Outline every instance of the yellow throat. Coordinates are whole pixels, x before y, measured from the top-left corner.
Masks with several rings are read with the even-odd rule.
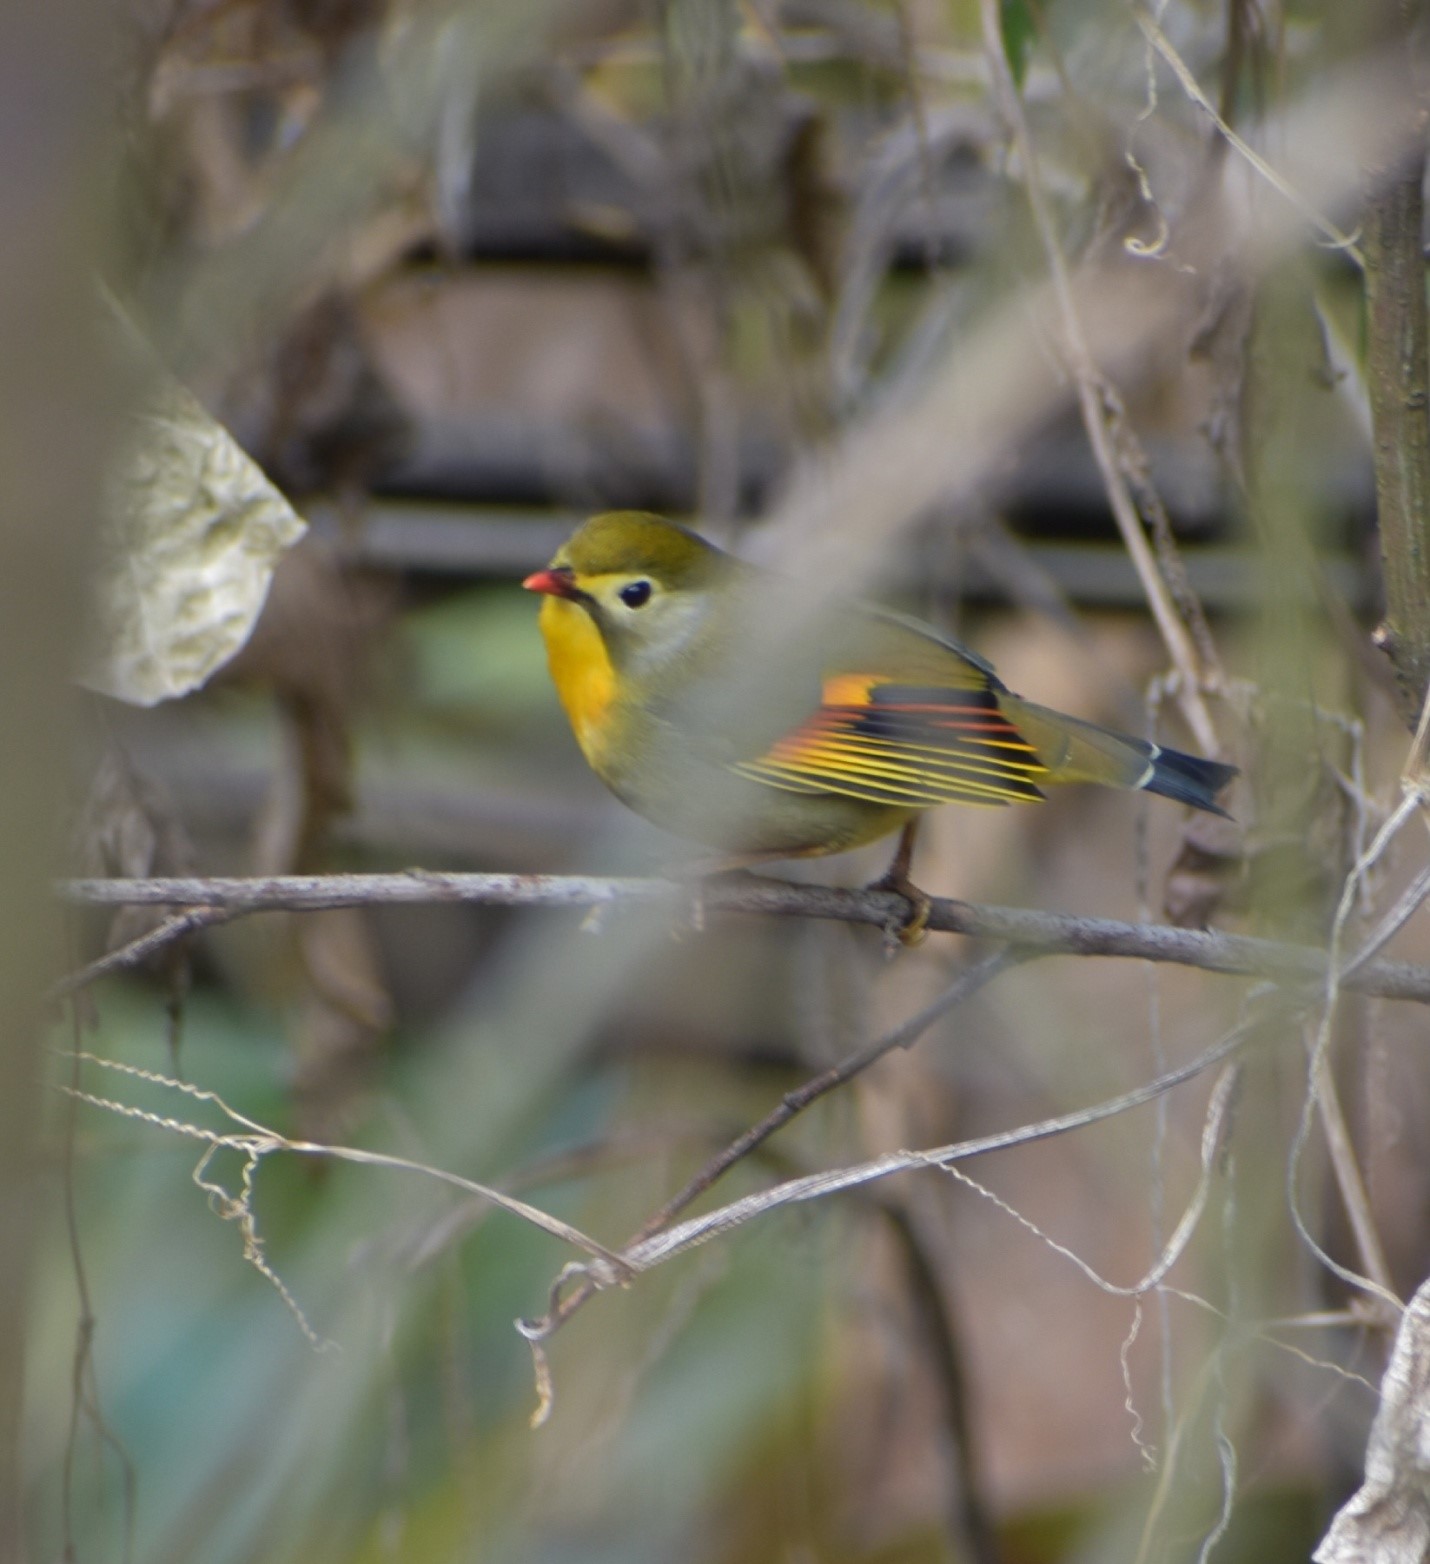
[[[616,693],[616,676],[602,638],[589,614],[576,603],[554,595],[543,598],[538,622],[546,645],[550,672],[558,694],[583,753],[593,765],[601,750],[604,725]]]

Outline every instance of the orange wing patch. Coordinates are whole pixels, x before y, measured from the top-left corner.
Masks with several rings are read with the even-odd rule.
[[[954,801],[991,805],[1043,798],[1033,778],[1048,772],[1037,752],[999,708],[995,690],[897,684],[869,676],[840,673],[825,679],[821,707],[804,723],[755,759],[734,765],[738,773],[781,789],[809,794],[832,793],[876,804],[918,808]]]
[[[861,706],[869,703],[874,689],[881,681],[875,677],[845,673],[829,675],[824,682],[821,701],[822,708],[831,708],[845,706]]]

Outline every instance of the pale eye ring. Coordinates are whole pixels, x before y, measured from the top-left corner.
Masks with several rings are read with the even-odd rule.
[[[627,608],[638,609],[648,602],[652,593],[652,585],[650,581],[641,579],[629,583],[620,589],[618,595]]]

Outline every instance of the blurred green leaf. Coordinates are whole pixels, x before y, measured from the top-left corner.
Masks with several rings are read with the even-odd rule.
[[[1025,77],[1029,55],[1035,36],[1035,26],[1028,0],[1000,0],[1000,16],[1004,51],[1015,82],[1020,89]]]
[[[501,718],[526,718],[534,708],[555,704],[531,595],[503,587],[465,592],[405,617],[403,632],[404,649],[419,704],[433,708],[463,707]]]

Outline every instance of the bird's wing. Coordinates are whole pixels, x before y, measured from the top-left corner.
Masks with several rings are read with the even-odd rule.
[[[736,772],[774,787],[810,795],[830,793],[882,805],[926,807],[952,801],[992,805],[1043,798],[1036,779],[1048,773],[1038,753],[999,706],[1000,685],[985,666],[970,659],[929,657],[922,667],[898,677],[841,670],[825,674],[818,709],[756,758],[734,762]],[[923,682],[936,673],[938,682]]]

